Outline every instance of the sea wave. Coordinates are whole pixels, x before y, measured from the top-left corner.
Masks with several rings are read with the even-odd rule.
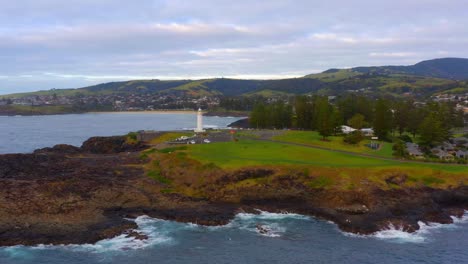
[[[133,220],[138,224],[138,228],[130,231],[136,232],[147,237],[147,239],[140,239],[124,234],[111,238],[99,241],[93,244],[67,245],[38,245],[31,248],[34,249],[41,250],[56,249],[60,248],[80,252],[89,252],[98,253],[116,251],[122,251],[142,249],[160,244],[169,244],[174,240],[168,234],[167,230],[159,228],[158,223],[162,223],[165,221],[145,216],[141,216]]]
[[[276,238],[284,237],[288,232],[288,228],[292,228],[295,224],[291,224],[291,220],[308,221],[314,219],[304,215],[292,213],[274,213],[258,210],[258,214],[250,213],[238,213],[228,224],[217,226],[203,226],[192,223],[182,223],[143,216],[133,219],[139,227],[135,230],[131,230],[147,237],[147,239],[138,239],[134,237],[123,234],[116,237],[102,240],[94,244],[72,245],[39,245],[32,247],[19,246],[9,247],[2,249],[11,254],[24,254],[24,249],[43,250],[51,250],[62,249],[80,252],[96,253],[109,252],[125,252],[129,250],[138,250],[156,246],[171,245],[175,245],[179,236],[178,232],[223,232],[228,229],[233,229],[251,232],[263,237]],[[345,236],[363,239],[375,239],[399,243],[424,243],[430,240],[430,235],[436,230],[457,228],[463,224],[468,224],[468,211],[466,211],[462,218],[452,217],[455,223],[451,224],[424,223],[419,221],[420,229],[412,233],[405,232],[400,228],[390,225],[385,229],[370,235],[358,235],[350,233],[342,232]]]
[[[430,241],[431,235],[439,230],[448,229],[452,229],[459,228],[461,224],[464,224],[468,223],[468,211],[465,211],[463,216],[459,218],[452,216],[453,222],[452,224],[428,223],[418,222],[419,228],[417,231],[410,233],[405,231],[400,227],[396,227],[390,223],[388,228],[374,233],[369,235],[360,235],[344,232],[344,235],[352,237],[361,238],[371,238],[393,242],[398,243],[425,243]]]
[[[294,219],[297,220],[310,220],[310,217],[303,215],[291,213],[274,213],[258,210],[258,214],[248,213],[241,213],[237,214],[235,218],[227,225],[225,227],[238,229],[256,233],[262,236],[269,237],[282,237],[286,233],[287,229],[286,225],[288,220]]]

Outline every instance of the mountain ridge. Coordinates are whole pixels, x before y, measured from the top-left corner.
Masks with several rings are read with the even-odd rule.
[[[410,66],[382,66],[356,67],[349,69],[329,69],[321,73],[311,74],[302,77],[273,80],[254,80],[219,78],[192,80],[136,80],[104,83],[76,89],[59,89],[45,90],[28,93],[13,94],[0,96],[4,98],[19,98],[34,95],[50,95],[54,94],[58,96],[95,95],[120,94],[159,94],[191,97],[212,96],[228,96],[281,95],[310,94],[335,95],[343,92],[364,91],[385,95],[400,96],[406,93],[410,93],[420,96],[428,96],[441,92],[455,90],[468,92],[468,82],[459,80],[468,80],[468,59],[462,58],[439,58],[441,59],[426,60]]]

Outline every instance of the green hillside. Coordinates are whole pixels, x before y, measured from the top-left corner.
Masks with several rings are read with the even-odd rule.
[[[275,80],[247,80],[220,78],[197,80],[139,80],[105,83],[78,89],[57,89],[28,93],[7,95],[1,97],[8,98],[14,98],[36,95],[55,95],[60,96],[126,94],[161,94],[192,97],[211,96],[251,96],[255,95],[270,96],[277,96],[307,94],[336,95],[345,92],[352,92],[359,91],[365,93],[370,93],[376,96],[400,96],[408,92],[416,97],[427,97],[435,94],[447,92],[454,93],[463,93],[468,92],[468,82],[454,79],[468,78],[468,59],[437,59],[439,60],[426,61],[410,66],[359,67],[350,69],[332,69],[316,74],[307,75],[301,78],[295,78]]]

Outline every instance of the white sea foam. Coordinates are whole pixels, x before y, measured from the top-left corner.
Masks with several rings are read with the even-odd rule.
[[[282,222],[289,219],[304,220],[309,220],[311,219],[307,216],[291,213],[272,213],[264,211],[258,210],[258,214],[246,213],[239,213],[229,224],[223,227],[236,228],[241,230],[245,230],[250,232],[254,232],[260,235],[268,237],[281,237],[286,232],[286,228]],[[258,228],[258,224],[263,228],[264,228],[263,232]]]
[[[99,241],[94,244],[68,245],[38,245],[30,248],[38,250],[64,249],[81,252],[92,252],[96,253],[109,252],[114,252],[132,250],[147,248],[148,247],[159,244],[166,244],[171,243],[173,239],[167,234],[168,232],[159,229],[157,224],[162,223],[167,221],[151,218],[147,216],[141,216],[133,220],[138,224],[138,229],[132,230],[148,237],[148,239],[140,239],[124,234],[111,238]]]
[[[416,231],[411,233],[404,231],[400,228],[396,227],[389,223],[388,229],[382,230],[370,235],[359,235],[348,233],[343,233],[347,236],[362,238],[374,238],[399,243],[422,243],[426,242],[430,240],[430,235],[439,230],[459,228],[460,224],[464,224],[468,223],[468,211],[465,211],[464,215],[460,218],[452,216],[453,222],[452,224],[429,223],[417,222],[420,228]]]
[[[292,213],[284,212],[286,213],[274,213],[258,210],[259,214],[245,213],[240,213],[236,215],[236,218],[247,220],[249,219],[262,220],[273,220],[292,219],[301,219],[303,220],[310,219],[310,217],[303,215]]]

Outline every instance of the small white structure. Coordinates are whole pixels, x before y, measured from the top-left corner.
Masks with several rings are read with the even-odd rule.
[[[364,136],[372,136],[374,135],[374,131],[373,128],[362,128],[361,131],[362,132]]]
[[[203,129],[203,114],[201,108],[199,108],[197,115],[197,128],[193,131],[196,133],[201,133],[206,131],[204,130]]]
[[[347,134],[351,133],[357,130],[353,128],[345,125],[344,125],[342,126],[341,127],[342,133]]]

